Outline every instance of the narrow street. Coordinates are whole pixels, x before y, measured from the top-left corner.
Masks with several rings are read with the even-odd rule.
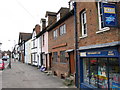
[[[40,70],[33,66],[24,64],[20,62],[16,61],[12,61],[12,67],[11,69],[7,68],[2,72],[2,88],[69,88],[63,84],[63,80],[59,78],[52,75],[48,76],[46,76],[48,75],[42,72],[40,72]],[[1,74],[0,72],[0,76],[1,78]],[[1,81],[0,84],[1,86]]]

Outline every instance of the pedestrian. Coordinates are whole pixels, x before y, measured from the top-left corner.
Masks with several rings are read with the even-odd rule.
[[[11,70],[11,59],[9,59],[9,64],[8,66]]]

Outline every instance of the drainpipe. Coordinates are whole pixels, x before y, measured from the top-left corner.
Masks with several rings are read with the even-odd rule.
[[[75,47],[75,60],[76,64],[75,66],[76,72],[76,76],[75,74],[77,88],[80,88],[80,68],[79,57],[78,44],[78,39],[77,26],[77,20],[76,7],[76,2],[73,3],[74,9],[74,33]]]

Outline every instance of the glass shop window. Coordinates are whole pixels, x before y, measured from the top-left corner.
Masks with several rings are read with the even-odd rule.
[[[98,67],[97,62],[97,58],[85,58],[84,61],[84,81],[92,85],[97,86],[97,78],[96,80],[97,72],[97,65]]]
[[[98,58],[98,69],[97,72],[98,70],[97,78],[96,76],[98,83],[97,81],[98,85],[98,88],[108,88],[108,59],[106,58]]]
[[[82,59],[85,61],[83,62],[84,68],[84,82],[90,83],[89,82],[89,59],[87,58]]]
[[[84,73],[84,82],[85,82],[98,88],[109,88],[110,86],[111,90],[114,88],[120,88],[120,69],[119,62],[118,58],[84,58],[83,60],[84,64],[83,62],[84,68],[83,66],[84,70],[83,69]]]
[[[109,70],[109,75],[110,81],[109,79],[110,83],[110,88],[119,88],[120,90],[120,71],[119,60],[116,58],[110,58],[109,61],[109,68],[110,72]]]
[[[97,71],[97,65],[98,67],[97,62],[97,58],[90,58],[90,72],[89,70],[90,76],[89,75],[90,80],[90,84],[96,86],[97,88],[97,77],[96,79]]]

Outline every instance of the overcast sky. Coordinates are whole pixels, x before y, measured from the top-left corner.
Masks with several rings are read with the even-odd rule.
[[[19,32],[23,32],[32,33],[32,31],[35,26],[35,25],[40,23],[40,19],[45,17],[46,10],[47,11],[57,12],[60,8],[61,7],[68,7],[68,2],[71,0],[0,0],[0,42],[2,42],[2,50],[11,50],[14,44],[18,43],[19,33]]]

